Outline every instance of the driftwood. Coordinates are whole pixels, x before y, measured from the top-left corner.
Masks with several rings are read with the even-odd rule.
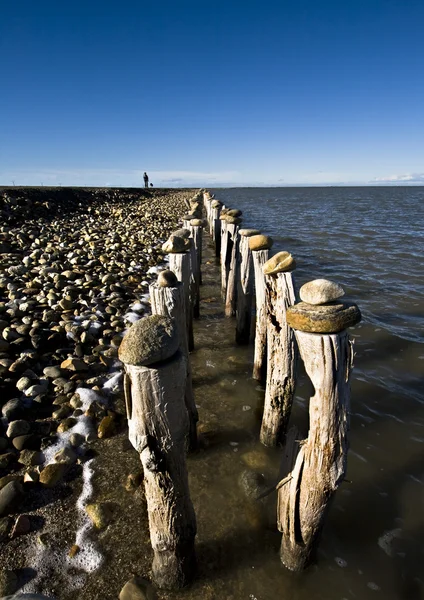
[[[140,455],[144,471],[144,481],[151,542],[154,553],[152,569],[154,583],[161,588],[181,588],[192,579],[196,563],[194,545],[196,530],[196,519],[189,493],[188,480],[185,458],[185,443],[188,427],[188,417],[184,402],[184,392],[187,370],[186,357],[179,351],[172,358],[163,363],[152,366],[141,366],[125,365],[125,394],[129,424],[129,439]]]
[[[149,289],[152,313],[167,316],[174,319],[177,328],[180,341],[180,349],[187,361],[187,375],[185,391],[185,403],[189,418],[188,449],[193,450],[197,448],[197,434],[196,425],[198,421],[198,413],[194,398],[192,382],[192,373],[191,364],[189,356],[186,320],[186,313],[184,287],[182,283],[178,281],[175,287],[167,287],[161,286],[156,283],[150,285]]]
[[[253,378],[260,381],[265,381],[266,371],[267,326],[266,318],[265,287],[265,276],[263,272],[263,266],[268,259],[269,255],[269,249],[252,250],[252,256],[254,268],[255,280],[256,317],[254,352]]]
[[[192,279],[191,270],[191,252],[185,252],[183,253],[171,253],[168,255],[169,261],[169,269],[174,272],[177,278],[184,285],[184,295],[186,315],[186,321],[187,335],[189,351],[194,350],[193,319],[193,309],[191,301],[191,283]]]
[[[236,315],[237,295],[237,280],[239,256],[239,236],[238,234],[239,226],[231,223],[227,223],[227,237],[226,260],[226,283],[225,306],[225,316],[230,317]]]
[[[252,312],[255,289],[254,280],[254,271],[252,253],[249,247],[248,237],[244,235],[239,235],[239,274],[237,278],[237,294],[236,325],[236,343],[241,344],[249,344],[252,328]]]
[[[277,516],[279,530],[283,533],[280,554],[284,566],[293,571],[300,571],[308,565],[313,558],[328,509],[333,495],[345,477],[348,446],[347,432],[350,399],[349,380],[353,354],[349,337],[346,331],[335,334],[320,334],[295,331],[300,353],[316,393],[311,397],[309,410],[310,424],[308,438],[300,442],[297,455],[294,448],[295,441],[288,434],[285,453],[292,456],[292,467],[287,475],[279,484]]]
[[[297,358],[297,348],[294,331],[286,323],[286,309],[295,303],[295,291],[291,272],[281,272],[274,275],[265,275],[266,295],[267,347],[267,371],[264,409],[260,437],[260,441],[266,446],[272,447],[283,441],[287,430],[294,395]]]

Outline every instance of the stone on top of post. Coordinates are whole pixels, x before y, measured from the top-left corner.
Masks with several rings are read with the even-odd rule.
[[[300,291],[301,302],[287,309],[287,323],[294,328],[300,354],[315,391],[310,399],[309,416],[310,421],[308,438],[299,444],[296,452],[285,451],[286,456],[292,455],[291,464],[283,465],[282,473],[287,475],[280,483],[278,491],[278,528],[282,533],[281,560],[289,570],[298,571],[306,567],[313,559],[331,499],[345,477],[348,446],[348,429],[350,402],[349,378],[353,363],[352,345],[346,328],[357,324],[362,316],[356,304],[339,300],[344,293],[342,286],[326,280],[316,280],[303,285]]]

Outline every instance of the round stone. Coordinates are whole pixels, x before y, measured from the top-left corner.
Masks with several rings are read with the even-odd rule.
[[[308,303],[302,302],[288,308],[286,314],[287,324],[294,329],[306,332],[317,333],[336,333],[341,331],[358,323],[361,319],[361,314],[357,305],[351,302],[341,301],[323,305],[313,305]]]
[[[157,596],[155,591],[152,585],[147,581],[139,577],[134,577],[128,581],[122,589],[119,595],[119,600],[156,600]]]
[[[229,224],[233,224],[237,225],[241,223],[242,221],[243,220],[239,217],[234,216],[227,214],[225,217],[225,221]]]
[[[173,320],[171,318],[160,315],[152,315],[143,318],[136,322],[132,326],[125,335],[120,346],[118,355],[120,360],[125,364],[137,366],[145,366],[166,360],[172,356],[177,352],[179,345],[179,339],[177,330]]]
[[[178,280],[174,272],[170,270],[165,270],[160,272],[158,276],[157,283],[159,287],[176,287],[178,284]]]
[[[171,233],[173,234],[170,235],[172,235],[186,239],[187,239],[190,237],[191,233],[189,229],[185,228],[181,228]]]
[[[249,238],[249,247],[252,251],[256,251],[265,249],[269,249],[273,246],[273,241],[271,237],[261,234],[259,235],[254,235]]]
[[[260,231],[261,230],[245,228],[247,229],[240,229],[238,234],[244,237],[249,237],[257,235],[260,235]]]
[[[222,204],[219,200],[213,200],[211,204],[211,207],[214,208],[219,208],[223,205]]]
[[[300,289],[299,293],[301,301],[314,305],[320,305],[337,300],[345,294],[344,289],[338,284],[329,280],[323,279],[315,279],[303,285]]]
[[[186,252],[188,248],[187,245],[188,239],[181,237],[172,234],[168,240],[162,245],[163,252],[168,253],[175,253]]]
[[[281,251],[269,259],[263,266],[263,270],[264,274],[271,275],[276,274],[280,272],[285,272],[294,270],[296,266],[295,260],[290,253],[285,251]]]
[[[199,226],[203,227],[204,225],[204,221],[201,219],[192,219],[190,223],[191,226]]]
[[[228,210],[227,214],[232,217],[241,217],[242,215],[242,211],[237,209],[232,209]]]

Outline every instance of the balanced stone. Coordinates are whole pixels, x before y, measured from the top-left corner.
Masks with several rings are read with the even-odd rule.
[[[238,217],[237,217],[227,214],[225,218],[225,221],[230,224],[234,224],[237,225],[241,223],[242,221],[242,219]]]
[[[204,226],[204,222],[203,220],[199,218],[200,219],[192,219],[190,223],[191,226]]]
[[[171,233],[171,235],[184,238],[184,239],[188,239],[190,237],[191,233],[189,229],[185,228],[181,228]]]
[[[214,208],[219,208],[223,205],[222,204],[219,200],[213,200],[211,204],[211,207]]]
[[[177,352],[180,342],[177,329],[172,319],[161,315],[153,315],[142,318],[138,321],[128,330],[123,339],[119,349],[119,358],[124,364],[128,364],[136,366],[146,366],[158,362],[166,360],[172,356]]]
[[[240,229],[238,234],[244,237],[249,237],[253,236],[258,235],[260,234],[260,230],[254,229],[244,228],[246,229]]]
[[[180,253],[185,252],[189,249],[190,245],[189,243],[189,239],[181,237],[175,235],[171,235],[169,239],[162,245],[163,252],[168,253]]]
[[[357,305],[351,302],[341,301],[323,305],[313,305],[308,303],[302,302],[288,308],[286,314],[287,324],[294,329],[307,332],[316,333],[336,333],[341,331],[358,323],[361,319],[361,314]]]
[[[256,251],[266,249],[270,249],[273,244],[273,240],[271,237],[261,234],[260,235],[256,235],[249,237],[249,247],[252,251]]]
[[[170,270],[165,270],[160,272],[158,276],[157,283],[159,287],[176,287],[178,283],[178,280],[174,272]]]
[[[263,273],[268,275],[272,275],[281,272],[285,272],[294,270],[296,264],[294,259],[290,253],[285,251],[283,251],[278,253],[269,259],[263,266]]]
[[[302,301],[314,305],[320,305],[337,300],[345,294],[344,289],[337,283],[324,279],[316,279],[303,285],[300,289],[299,294]]]
[[[243,214],[241,210],[235,209],[230,209],[229,211],[228,209],[227,215],[231,216],[232,217],[241,217],[242,215]]]

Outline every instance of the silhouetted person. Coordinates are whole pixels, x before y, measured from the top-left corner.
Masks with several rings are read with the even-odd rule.
[[[149,180],[148,176],[146,172],[144,172],[143,178],[144,180],[145,188],[148,188],[149,186]]]

